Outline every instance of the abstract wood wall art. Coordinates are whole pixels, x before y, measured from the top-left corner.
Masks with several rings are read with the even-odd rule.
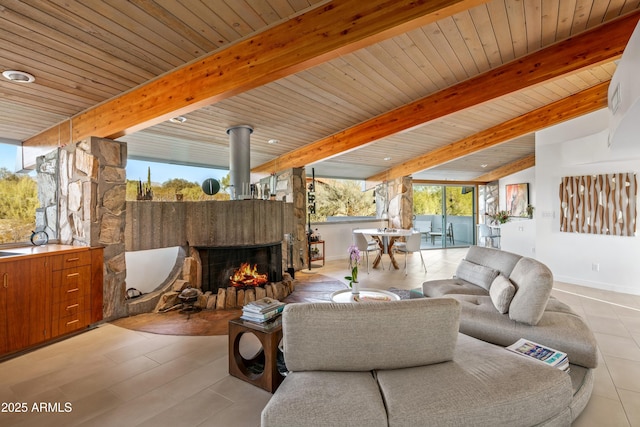
[[[636,229],[636,218],[637,182],[635,173],[619,173],[615,174],[563,177],[560,186],[560,231],[621,236],[634,236]]]

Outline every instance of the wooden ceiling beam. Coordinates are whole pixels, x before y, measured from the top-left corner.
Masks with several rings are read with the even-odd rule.
[[[306,145],[256,167],[251,170],[257,173],[268,173],[292,167],[299,167],[330,158],[373,142],[451,114],[550,80],[556,79],[571,73],[617,59],[621,56],[632,33],[640,18],[640,11],[637,11],[536,52],[501,66],[445,89],[324,138]]]
[[[375,182],[386,181],[404,176],[436,166],[493,146],[509,141],[515,138],[580,116],[606,107],[608,99],[607,93],[609,82],[604,82],[590,88],[487,129],[453,143],[431,151],[366,179],[368,181]]]
[[[535,153],[497,168],[488,173],[484,174],[473,179],[470,181],[479,184],[485,184],[513,174],[535,166]]]
[[[121,95],[74,116],[68,121],[25,141],[24,145],[58,145],[57,129],[71,127],[73,142],[91,136],[115,138],[141,130],[169,119],[195,110],[365,47],[484,3],[489,0],[434,0],[417,2],[412,0],[333,0],[294,18],[188,64]]]

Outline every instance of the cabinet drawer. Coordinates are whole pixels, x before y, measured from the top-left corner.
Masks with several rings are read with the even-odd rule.
[[[54,337],[58,336],[81,329],[88,326],[89,312],[85,310],[86,311],[80,311],[72,315],[67,316],[58,318],[54,318],[52,322],[52,336]]]
[[[91,265],[91,253],[88,251],[80,251],[78,252],[72,252],[54,256],[51,259],[52,270],[54,271],[86,265]]]
[[[77,301],[73,300],[54,304],[53,311],[53,321],[69,317],[78,317],[79,313],[85,311],[89,308],[87,302],[85,298],[81,296]]]
[[[83,266],[77,268],[60,270],[53,273],[53,303],[55,304],[66,301],[76,300],[82,296],[83,297],[90,291],[90,266]]]

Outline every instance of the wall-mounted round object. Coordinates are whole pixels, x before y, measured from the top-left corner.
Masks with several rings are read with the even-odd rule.
[[[206,195],[214,195],[218,193],[220,189],[220,182],[213,178],[210,178],[205,180],[202,184],[202,189]]]

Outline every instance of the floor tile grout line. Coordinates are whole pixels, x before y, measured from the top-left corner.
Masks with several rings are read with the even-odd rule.
[[[628,309],[640,312],[640,309],[608,301],[593,297],[588,296],[573,292],[560,289],[554,288],[555,291],[562,292],[568,294],[569,294],[583,298],[592,300],[612,305],[619,307]]]

